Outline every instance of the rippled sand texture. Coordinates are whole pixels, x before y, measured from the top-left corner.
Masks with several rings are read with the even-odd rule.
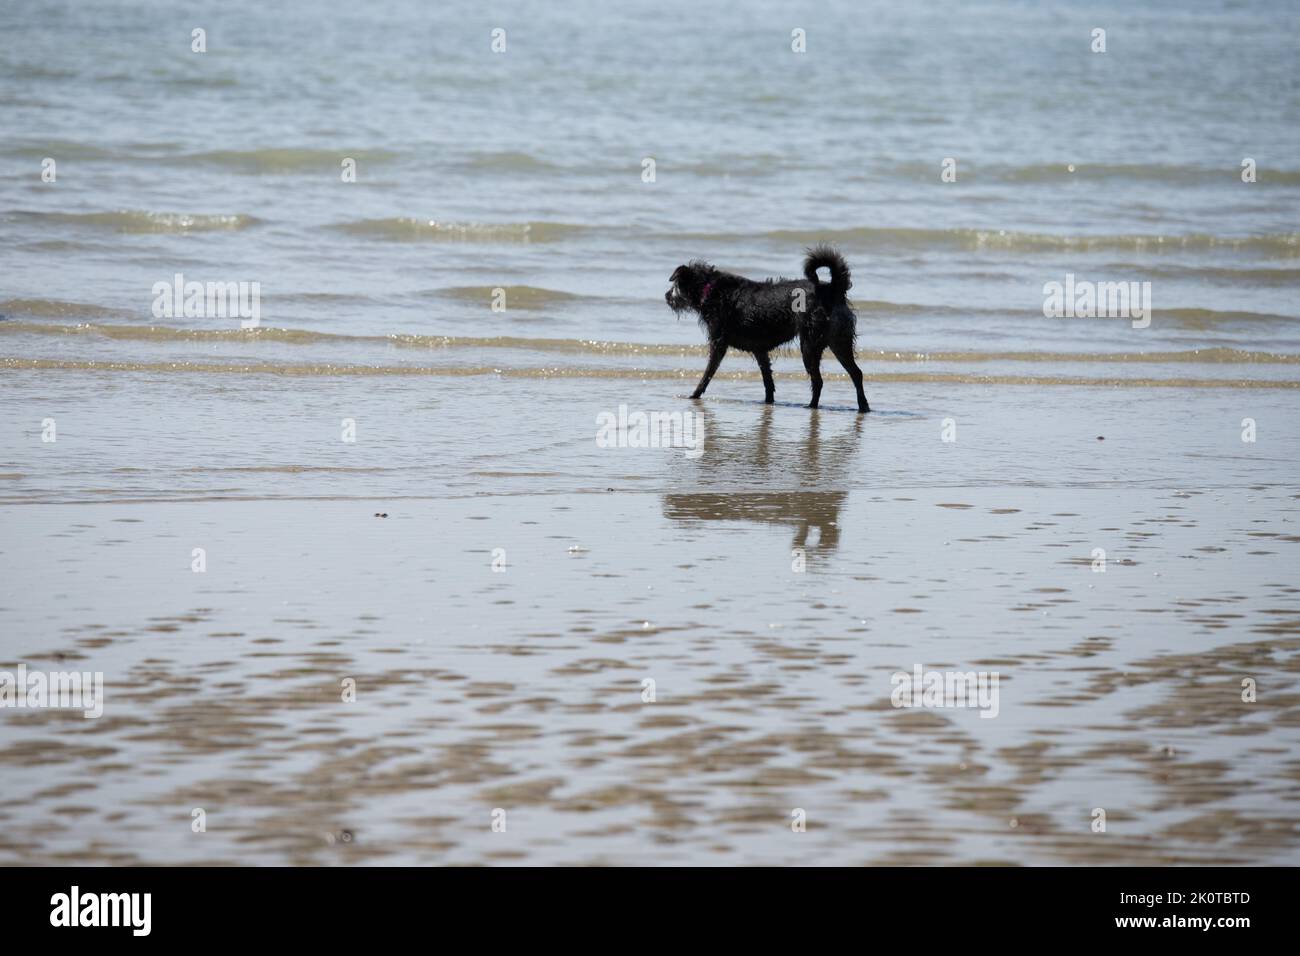
[[[105,671],[105,716],[25,711],[0,715],[0,862],[239,863],[1300,863],[1300,690],[1295,401],[1288,393],[1084,389],[924,392],[872,394],[881,414],[760,406],[729,382],[706,404],[706,452],[694,461],[677,450],[597,449],[592,438],[605,384],[501,382],[470,410],[448,381],[394,386],[378,398],[346,380],[297,384],[296,428],[278,429],[279,385],[207,393],[182,407],[167,377],[138,385],[128,426],[94,379],[68,373],[51,386],[17,372],[6,410],[58,401],[68,443],[15,442],[18,492],[0,510],[0,666]],[[891,707],[891,674],[915,666],[1000,672],[1000,713]],[[371,430],[346,450],[306,425],[326,401],[349,406]],[[461,446],[459,415],[507,423],[506,408],[519,409],[515,425]],[[156,472],[130,471],[128,446],[151,434]],[[686,404],[664,384],[645,384],[647,408]],[[1243,408],[1262,422],[1257,444],[1239,441]],[[958,442],[940,440],[943,414],[957,415]],[[190,571],[192,547],[206,549],[207,572]],[[207,833],[191,833],[192,809],[207,811]],[[80,479],[61,470],[59,454],[81,461]],[[1091,832],[1094,808],[1107,810],[1107,833]],[[807,833],[791,831],[794,809],[807,811]],[[1245,677],[1257,681],[1257,702],[1240,699]],[[506,810],[506,832],[491,832],[495,808]],[[423,445],[420,464],[399,457],[410,444]],[[806,572],[792,571],[794,548],[806,549]],[[341,701],[344,679],[356,680],[356,702]],[[1091,570],[1097,547],[1107,550],[1106,573]],[[655,680],[656,701],[643,702],[643,680]]]

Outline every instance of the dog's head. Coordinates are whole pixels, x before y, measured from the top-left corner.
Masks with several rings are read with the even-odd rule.
[[[700,311],[712,288],[720,274],[716,268],[700,260],[694,260],[676,268],[670,277],[671,287],[665,294],[665,300],[672,310],[679,314],[686,311]]]

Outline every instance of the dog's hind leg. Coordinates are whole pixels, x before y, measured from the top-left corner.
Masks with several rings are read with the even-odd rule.
[[[831,350],[850,376],[856,390],[859,413],[871,412],[863,387],[863,375],[854,358],[852,337],[841,335],[833,338],[830,344]]]
[[[808,408],[818,408],[823,382],[820,370],[820,362],[825,345],[822,341],[814,343],[810,340],[804,340],[801,344],[802,355],[805,368],[810,378],[812,391]]]
[[[712,342],[710,348],[710,353],[708,363],[702,377],[695,390],[690,397],[695,400],[702,396],[721,362],[727,350],[726,344],[721,342]]]
[[[755,356],[761,371],[765,390],[765,404],[774,404],[774,382],[772,374],[769,353],[765,352],[756,352]]]

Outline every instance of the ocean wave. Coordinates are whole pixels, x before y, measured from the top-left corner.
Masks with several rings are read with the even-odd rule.
[[[20,211],[12,215],[23,221],[82,226],[129,234],[177,234],[198,232],[243,230],[259,224],[261,220],[247,214],[201,214],[139,210],[117,210],[91,213],[74,213],[31,211]]]
[[[501,151],[475,154],[461,164],[466,168],[483,171],[490,171],[510,173],[550,172],[560,171],[562,167],[527,153],[516,151]]]
[[[251,342],[264,341],[299,345],[363,343],[421,349],[498,349],[585,355],[644,356],[703,356],[707,347],[699,345],[504,336],[488,337],[394,333],[386,335],[353,335],[306,330],[265,327],[250,329],[184,329],[164,326],[97,323],[63,324],[57,323],[10,321],[0,323],[0,334],[93,335],[112,339],[166,342]],[[911,351],[859,348],[856,355],[865,362],[930,363],[983,363],[999,361],[1029,363],[1182,364],[1300,364],[1300,354],[1213,347],[1177,351],[1111,352],[985,351],[957,350]]]
[[[287,377],[459,377],[490,376],[527,379],[676,380],[691,385],[698,376],[698,369],[669,370],[586,367],[410,366],[391,366],[314,363],[294,364],[272,363],[156,362],[22,358],[0,357],[0,371],[74,371],[104,373],[147,373],[227,375],[271,375]],[[912,371],[889,373],[868,373],[863,377],[870,382],[894,382],[998,385],[1071,386],[1117,388],[1216,388],[1276,390],[1300,390],[1300,380],[1160,378],[1146,377],[1095,377],[1072,375],[983,374]],[[728,371],[717,375],[714,380],[760,381],[759,372]],[[775,379],[790,381],[803,379],[802,373],[775,371]],[[826,380],[848,380],[844,373],[824,373]]]
[[[971,179],[977,179],[984,175],[1010,182],[1058,182],[1071,179],[1080,179],[1088,181],[1123,180],[1182,185],[1223,183],[1240,185],[1241,167],[1232,165],[1219,167],[1167,165],[1156,163],[1096,163],[1059,163],[1004,167],[974,168],[971,173]],[[1300,186],[1300,171],[1260,168],[1257,173],[1257,181]]]
[[[21,241],[15,247],[31,252],[62,255],[72,253],[97,252],[104,252],[113,251],[112,247],[108,242],[71,240],[63,239],[49,239],[45,240]]]
[[[328,292],[324,291],[316,292],[303,291],[277,293],[269,295],[263,292],[262,303],[294,303],[314,305],[335,305],[372,306],[375,300],[370,296],[358,293]]]
[[[515,242],[520,243],[556,241],[581,231],[584,227],[572,224],[544,222],[499,223],[453,222],[405,217],[368,219],[336,224],[333,228],[352,235],[391,241]]]
[[[334,149],[274,147],[249,150],[220,150],[191,153],[173,157],[169,161],[174,163],[211,165],[247,174],[264,174],[291,173],[323,169],[340,170],[343,158],[353,158],[360,164],[389,162],[398,157],[396,153],[385,150],[353,150],[342,147]]]
[[[505,298],[505,304],[508,308],[539,309],[594,298],[564,291],[524,285],[506,286],[470,286],[445,288],[437,291],[438,295],[469,303],[486,304],[491,303],[498,289],[503,291]]]
[[[1012,252],[1034,252],[1109,251],[1142,252],[1230,250],[1287,258],[1300,256],[1300,232],[1236,237],[1205,234],[1160,235],[1126,234],[1073,235],[964,228],[938,229],[871,227],[825,230],[772,230],[756,234],[711,232],[678,234],[674,238],[737,245],[755,239],[807,247],[823,241],[843,243],[858,247],[929,250],[951,249],[972,251],[1001,250]]]
[[[21,143],[0,148],[0,155],[39,160],[47,156],[57,157],[60,163],[73,160],[84,162],[107,161],[125,163],[211,166],[238,173],[257,175],[340,169],[343,158],[353,158],[360,164],[379,164],[397,160],[400,154],[387,149],[354,149],[344,146],[328,149],[304,147],[272,147],[244,150],[211,150],[187,152],[181,144],[170,142],[140,142],[111,147],[72,141],[49,140]],[[218,80],[176,80],[202,87],[222,85]]]
[[[301,345],[363,343],[422,349],[493,348],[586,354],[657,355],[702,355],[706,351],[703,345],[644,344],[590,340],[533,338],[505,336],[481,337],[399,333],[380,335],[356,335],[264,326],[251,329],[187,329],[164,326],[115,323],[90,323],[68,324],[40,322],[8,321],[0,323],[0,334],[29,334],[58,336],[77,335],[101,336],[109,339],[166,342],[252,342],[263,341]]]
[[[850,303],[855,311],[861,315],[902,316],[940,315],[949,316],[972,315],[1009,315],[1008,310],[1004,309],[959,306],[932,305],[913,303],[898,303],[882,300],[865,300],[851,299]]]
[[[116,323],[88,323],[69,324],[15,321],[0,322],[0,334],[25,334],[67,336],[89,335],[116,340],[162,342],[241,342],[268,341],[307,345],[334,341],[342,343],[371,341],[384,342],[388,338],[381,336],[361,336],[272,327],[212,329],[186,329],[163,326]],[[11,300],[16,303],[41,300]],[[21,309],[14,307],[14,313],[21,313]]]
[[[707,178],[757,178],[774,175],[800,167],[786,158],[775,154],[754,154],[752,155],[736,155],[716,156],[709,159],[672,165],[674,172],[681,172]]]
[[[379,473],[395,471],[394,468],[378,466],[328,466],[285,464],[285,465],[193,467],[178,469],[182,473],[275,473],[294,474],[317,473]]]
[[[10,143],[0,148],[0,155],[20,158],[41,160],[46,157],[56,157],[61,164],[69,160],[86,161],[95,161],[116,158],[116,153],[102,145],[68,140],[34,140],[24,143]]]
[[[1217,284],[1228,283],[1238,283],[1254,286],[1284,286],[1300,284],[1300,268],[1237,268],[1226,266],[1192,265],[1181,265],[1173,263],[1142,263],[1141,268],[1142,278],[1154,280],[1168,279],[1203,281]],[[1101,273],[1133,270],[1133,263],[1119,263],[1106,266],[1098,266],[1097,271]]]
[[[125,317],[131,314],[129,310],[51,299],[27,298],[0,299],[0,316],[19,315],[34,317],[59,318],[94,318]],[[43,323],[30,323],[38,329],[61,329],[69,326]],[[18,322],[11,322],[2,327],[10,330],[29,324]]]
[[[1300,321],[1297,317],[1271,313],[1261,313],[1238,311],[1224,311],[1199,308],[1153,308],[1152,315],[1155,320],[1167,324],[1174,324],[1191,329],[1209,329],[1231,324],[1252,323],[1292,323]]]
[[[1211,166],[1193,166],[1156,163],[1087,163],[1065,161],[1020,165],[966,162],[961,165],[961,180],[970,183],[991,182],[1062,185],[1072,180],[1167,184],[1173,186],[1226,184],[1240,184],[1241,167],[1237,165]],[[894,165],[874,166],[863,170],[856,178],[874,181],[908,180],[928,182],[937,180],[938,168],[933,162],[910,161]],[[1300,185],[1300,170],[1261,168],[1257,172],[1257,181],[1289,186]]]

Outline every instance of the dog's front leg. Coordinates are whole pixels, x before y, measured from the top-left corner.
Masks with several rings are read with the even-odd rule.
[[[774,382],[772,374],[769,354],[765,352],[756,352],[755,355],[762,375],[765,391],[765,403],[770,404],[774,404]]]
[[[700,381],[695,390],[690,397],[694,399],[700,398],[705,391],[711,379],[717,370],[727,350],[725,342],[711,342],[708,364]]]

